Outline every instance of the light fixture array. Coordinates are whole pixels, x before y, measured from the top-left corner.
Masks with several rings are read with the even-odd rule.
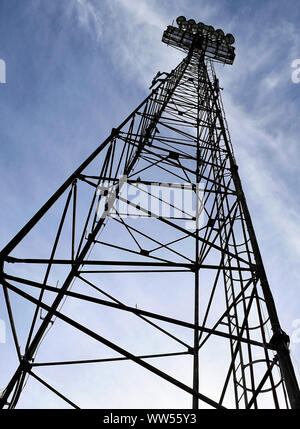
[[[205,37],[209,39],[213,42],[225,43],[228,45],[234,44],[235,40],[234,36],[230,33],[224,34],[223,30],[219,29],[215,30],[213,26],[209,25],[209,26],[201,22],[197,23],[192,19],[187,20],[184,16],[179,16],[176,20],[179,27],[182,31],[187,32],[195,36],[200,36]]]

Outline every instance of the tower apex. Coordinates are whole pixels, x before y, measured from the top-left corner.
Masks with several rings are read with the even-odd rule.
[[[188,20],[183,16],[179,16],[176,20],[178,27],[170,26],[164,31],[162,41],[167,44],[185,52],[188,52],[192,47],[197,49],[200,52],[204,52],[206,57],[218,62],[232,65],[235,58],[235,49],[232,45],[234,44],[235,40],[234,36],[230,33],[225,34],[222,29],[215,30],[213,26],[205,24],[201,22],[197,23],[193,18]]]

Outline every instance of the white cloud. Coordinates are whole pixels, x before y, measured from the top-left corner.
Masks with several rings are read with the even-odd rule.
[[[100,40],[102,33],[102,19],[101,14],[99,8],[95,7],[91,1],[87,0],[71,0],[76,2],[69,5],[72,9],[75,8],[77,14],[79,25],[86,30],[93,36],[95,36],[97,40]]]

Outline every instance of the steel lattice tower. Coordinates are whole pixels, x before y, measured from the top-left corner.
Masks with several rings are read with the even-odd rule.
[[[191,407],[236,408],[300,408],[300,394],[289,353],[289,338],[281,329],[239,176],[230,140],[213,62],[232,64],[234,59],[233,36],[179,16],[177,20],[179,27],[169,26],[163,36],[163,41],[185,52],[187,56],[170,74],[157,74],[153,81],[150,94],[128,117],[79,167],[1,252],[1,281],[18,363],[0,399],[2,408],[15,408],[28,379],[34,379],[73,407],[80,407],[64,383],[63,390],[51,384],[42,369],[73,367],[80,374],[81,368],[94,364],[101,375],[105,361],[120,365],[120,361],[129,361],[171,384],[191,397]],[[63,353],[63,358],[54,355],[65,340],[64,325],[80,334],[76,351],[84,347],[83,337],[105,346],[113,355],[102,354],[83,359]],[[107,327],[119,318],[128,329],[129,342],[123,332],[118,336]],[[161,362],[169,362],[181,358],[174,375]],[[148,296],[146,304],[133,302],[137,289]],[[46,343],[55,337],[57,346],[50,357]],[[30,323],[20,323],[22,305]],[[182,203],[178,195],[191,197],[192,205]],[[148,340],[153,352],[139,350]],[[129,188],[137,191],[133,198],[127,195]],[[131,330],[139,335],[134,343],[130,334]],[[183,358],[183,378],[178,370]],[[23,395],[30,394],[25,388]]]

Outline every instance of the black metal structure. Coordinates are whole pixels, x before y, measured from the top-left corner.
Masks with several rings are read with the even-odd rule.
[[[213,61],[232,64],[234,60],[233,36],[179,16],[179,28],[168,26],[162,40],[188,54],[171,74],[160,74],[153,80],[151,93],[119,127],[112,130],[108,138],[91,154],[1,252],[1,281],[18,363],[0,399],[1,408],[15,408],[21,396],[31,394],[25,387],[27,378],[33,379],[62,399],[67,405],[77,408],[82,405],[73,398],[74,391],[64,382],[59,388],[52,385],[43,369],[73,367],[79,375],[81,368],[96,364],[100,374],[105,374],[104,363],[132,362],[174,386],[191,398],[191,407],[234,408],[300,408],[300,393],[289,354],[288,337],[281,329],[239,177],[228,131]],[[68,355],[69,348],[60,359],[48,357],[47,342],[51,334],[62,343],[69,340],[63,337],[66,325],[109,350],[113,355],[99,354],[91,355],[87,346],[88,359],[78,358],[83,339],[79,335],[75,356]],[[127,328],[118,337],[117,330],[103,334],[109,324],[119,319]],[[148,307],[132,301],[140,289],[148,296]],[[178,191],[192,199],[193,205],[178,203]],[[134,198],[124,195],[124,188],[136,190]],[[141,349],[148,341],[153,350],[140,353]],[[22,308],[30,323],[20,323]],[[172,374],[171,361],[181,359]],[[137,337],[135,343],[130,336],[131,329]],[[168,360],[170,371],[160,362]],[[184,374],[180,378],[178,369],[181,364]],[[61,348],[57,343],[51,357]],[[128,291],[135,284],[133,295]]]

